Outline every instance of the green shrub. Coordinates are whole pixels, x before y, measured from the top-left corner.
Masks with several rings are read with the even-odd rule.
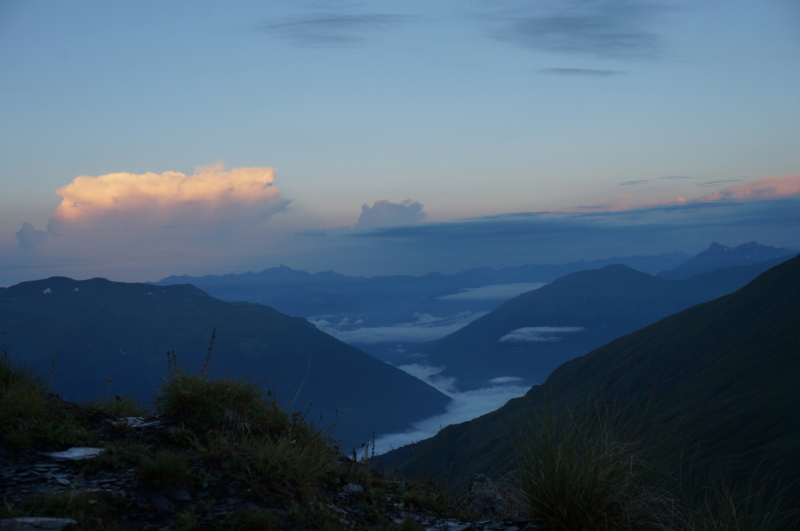
[[[286,414],[276,402],[265,401],[259,384],[245,379],[236,380],[225,377],[214,381],[204,374],[197,375],[180,373],[173,373],[161,387],[161,392],[154,399],[159,410],[171,419],[182,423],[200,436],[214,430],[231,431],[245,434],[280,433],[288,427],[290,422]]]
[[[316,482],[331,472],[333,466],[337,461],[338,455],[323,437],[310,441],[301,442],[294,438],[290,432],[275,439],[268,437],[255,437],[244,440],[234,445],[228,459],[228,472],[244,489],[245,494],[255,499],[259,499],[266,495],[281,495],[286,499],[304,498],[310,496],[316,489]]]

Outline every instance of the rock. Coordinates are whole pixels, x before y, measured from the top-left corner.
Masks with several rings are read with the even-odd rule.
[[[165,491],[164,493],[166,497],[173,501],[178,502],[188,502],[192,500],[190,493],[185,489],[172,489],[174,490]]]
[[[21,518],[16,518],[0,520],[0,531],[58,531],[65,530],[77,524],[76,520],[59,518],[31,517],[25,517]]]
[[[74,447],[61,452],[53,452],[45,453],[45,455],[57,460],[76,461],[88,459],[92,459],[104,451],[102,448]]]
[[[168,500],[166,496],[160,493],[155,493],[150,495],[150,500],[156,510],[160,512],[164,512],[172,510],[173,504]]]
[[[348,484],[344,486],[342,490],[346,493],[351,493],[349,494],[363,492],[363,487],[357,484],[353,483],[348,483]]]

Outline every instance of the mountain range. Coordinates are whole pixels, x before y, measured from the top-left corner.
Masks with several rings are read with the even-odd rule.
[[[54,277],[0,289],[0,338],[11,356],[35,367],[47,382],[52,362],[56,364],[51,382],[55,390],[72,399],[92,398],[107,394],[131,395],[147,402],[168,373],[166,351],[174,351],[179,364],[197,372],[205,362],[213,329],[217,331],[208,367],[216,374],[258,380],[289,408],[308,412],[308,419],[332,428],[334,436],[342,439],[344,449],[366,442],[373,434],[406,429],[412,421],[440,413],[450,399],[428,385],[391,366],[324,333],[303,318],[290,317],[261,304],[223,302],[190,285],[159,286],[94,279],[83,281]]]
[[[691,256],[675,252],[656,256],[615,257],[591,261],[579,261],[563,264],[538,264],[498,269],[476,268],[452,274],[431,273],[420,276],[403,275],[368,277],[346,276],[332,271],[309,273],[282,266],[249,273],[192,277],[184,275],[168,277],[155,283],[159,285],[191,284],[219,299],[229,301],[245,301],[263,304],[289,315],[332,323],[326,331],[375,356],[396,364],[403,360],[402,352],[412,351],[418,344],[435,338],[429,336],[431,330],[423,331],[419,338],[410,335],[408,330],[421,320],[432,322],[463,322],[494,309],[505,300],[572,272],[603,267],[610,264],[621,263],[641,271],[653,273],[676,266]],[[398,326],[404,326],[403,333],[369,340],[347,333],[356,330]]]
[[[656,276],[667,279],[682,280],[717,269],[741,265],[750,265],[782,257],[790,257],[797,254],[797,250],[761,245],[756,242],[744,243],[733,248],[713,242],[708,249],[700,253],[671,269],[659,272]]]
[[[443,368],[438,377],[455,378],[455,385],[462,390],[476,389],[497,382],[517,381],[521,386],[542,383],[555,368],[608,342],[691,306],[714,299],[739,289],[760,274],[788,258],[784,256],[756,264],[719,269],[683,280],[668,280],[637,271],[623,265],[610,265],[602,268],[569,274],[538,289],[519,295],[446,337],[422,346],[416,362]]]
[[[451,485],[463,488],[475,472],[497,477],[508,471],[515,451],[511,441],[532,410],[550,404],[585,404],[588,399],[648,404],[646,426],[653,430],[667,425],[678,426],[672,436],[689,451],[697,452],[691,466],[722,469],[729,478],[746,478],[755,472],[768,475],[777,471],[789,487],[789,495],[799,500],[800,460],[796,457],[800,441],[800,396],[797,392],[797,382],[800,377],[800,256],[771,268],[738,291],[682,311],[618,339],[558,367],[542,385],[534,386],[524,397],[512,400],[498,410],[463,424],[448,426],[433,438],[389,452],[382,457],[383,466],[407,474],[448,479]]]

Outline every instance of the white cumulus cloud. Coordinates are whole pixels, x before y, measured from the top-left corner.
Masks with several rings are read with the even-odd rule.
[[[241,215],[242,209],[250,210],[259,208],[279,198],[279,189],[273,185],[275,178],[275,170],[271,168],[237,168],[227,171],[221,163],[210,166],[197,168],[193,175],[170,171],[158,174],[150,172],[142,174],[124,173],[113,173],[96,177],[80,176],[56,191],[63,199],[52,217],[60,224],[71,224],[96,220],[115,219],[133,220],[139,223],[162,223],[178,220],[186,222],[233,217]],[[264,213],[274,210],[275,204]]]
[[[400,203],[393,203],[386,200],[379,200],[374,202],[372,208],[365,203],[362,207],[362,212],[355,226],[358,229],[364,229],[380,227],[385,227],[405,225],[417,223],[423,220],[426,214],[423,211],[423,205],[418,202],[408,199]]]

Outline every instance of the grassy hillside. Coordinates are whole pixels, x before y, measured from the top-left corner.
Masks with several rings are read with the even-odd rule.
[[[422,351],[430,365],[446,367],[441,375],[456,378],[456,385],[464,390],[485,386],[490,379],[511,376],[521,378],[525,384],[541,384],[553,370],[563,363],[615,339],[689,307],[731,293],[786,258],[778,258],[759,264],[721,269],[681,281],[661,279],[617,264],[567,275],[543,287],[511,299],[493,311],[455,332],[424,347]],[[528,327],[573,328],[570,332],[542,334],[537,341],[507,340],[510,332]]]
[[[410,422],[441,412],[449,399],[431,387],[386,364],[319,331],[304,319],[292,318],[259,304],[222,302],[189,285],[159,286],[110,282],[103,279],[80,281],[56,277],[45,280],[28,282],[0,290],[0,330],[7,333],[1,337],[10,354],[35,367],[38,374],[47,374],[55,356],[56,369],[52,384],[56,390],[73,399],[90,398],[108,393],[134,396],[148,401],[168,373],[166,352],[174,350],[179,362],[197,371],[204,362],[213,328],[217,329],[210,369],[219,375],[249,376],[264,383],[285,404],[304,411],[313,403],[308,419],[326,426],[337,425],[333,434],[342,437],[345,447],[370,440],[373,431],[380,433],[406,429]]]
[[[666,426],[675,431],[667,442],[697,454],[690,462],[692,467],[721,470],[729,478],[747,477],[757,467],[764,476],[777,471],[791,486],[791,496],[800,500],[800,459],[796,456],[800,441],[800,395],[796,390],[800,372],[800,258],[794,258],[769,270],[735,293],[688,309],[607,344],[556,369],[543,385],[533,387],[525,397],[513,400],[499,410],[469,422],[445,428],[434,438],[384,455],[384,462],[404,474],[434,475],[462,488],[474,473],[481,472],[497,476],[507,472],[514,455],[512,439],[532,412],[548,404],[585,404],[590,397],[625,404],[631,409],[649,401],[642,432],[657,433]]]

